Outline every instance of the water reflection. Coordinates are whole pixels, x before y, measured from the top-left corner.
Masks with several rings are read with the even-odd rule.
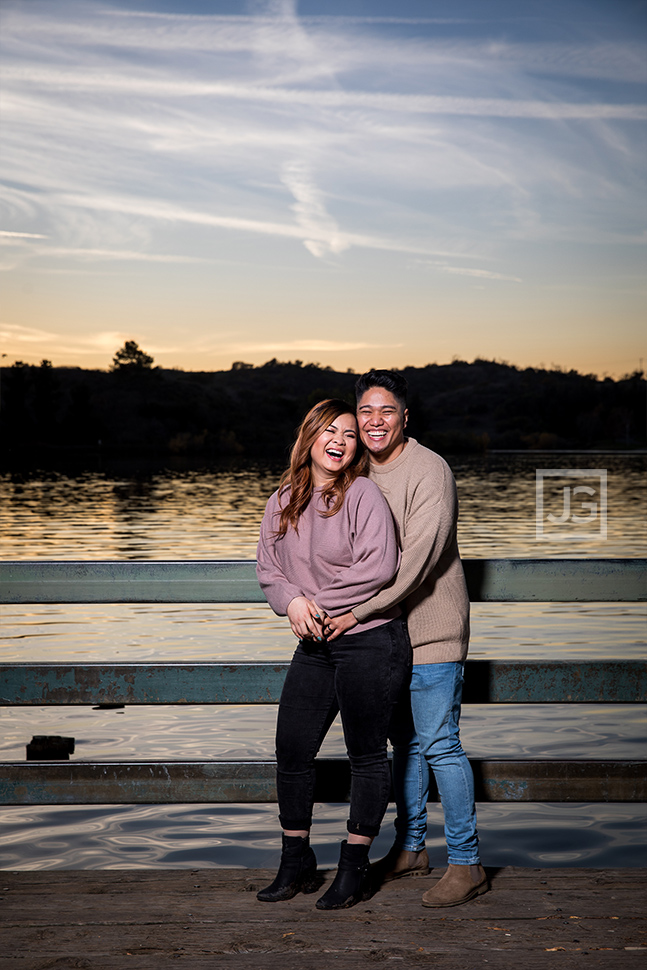
[[[276,617],[266,604],[168,605],[164,604],[66,605],[45,605],[0,606],[0,654],[5,661],[70,662],[78,658],[86,661],[209,660],[247,660],[282,661],[290,659],[295,641],[284,618]],[[589,603],[481,603],[472,605],[470,655],[473,659],[495,659],[642,658],[645,645],[645,608],[643,604]]]
[[[112,476],[106,472],[86,472],[77,476],[33,473],[27,477],[0,475],[0,556],[7,559],[50,558],[184,559],[253,558],[264,505],[278,482],[280,470],[252,464],[238,469],[173,471],[163,470],[131,478]],[[461,502],[459,537],[463,556],[478,558],[569,556],[641,556],[647,543],[647,521],[644,515],[645,471],[647,460],[644,455],[550,455],[527,454],[468,456],[452,460]],[[557,461],[560,467],[605,467],[608,472],[608,540],[537,541],[535,534],[535,469]]]
[[[275,805],[221,806],[131,806],[67,807],[44,813],[30,809],[0,809],[0,866],[27,871],[46,869],[91,869],[248,867],[276,868],[280,854]],[[603,807],[575,803],[567,805],[519,803],[512,812],[506,805],[479,805],[480,849],[486,865],[630,867],[644,865],[644,843],[630,806],[614,804]],[[312,839],[321,867],[336,866],[340,834],[344,828],[347,806],[316,804]],[[432,867],[446,865],[446,850],[438,806],[431,808],[427,845]],[[387,852],[392,840],[394,810],[390,808],[372,851],[376,858]]]
[[[25,760],[25,745],[34,734],[60,735],[77,739],[74,760],[148,760],[273,759],[276,706],[195,706],[162,706],[151,708],[131,706],[121,709],[103,710],[87,707],[44,707],[5,709],[0,713],[2,761]],[[640,705],[465,705],[461,723],[462,740],[471,757],[532,758],[634,759],[641,756],[647,725],[646,709]],[[325,741],[321,756],[343,758],[345,750],[340,723],[336,721]]]

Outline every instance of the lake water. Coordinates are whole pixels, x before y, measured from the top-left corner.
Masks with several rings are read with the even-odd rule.
[[[260,517],[281,470],[263,466],[241,465],[218,468],[173,467],[139,472],[124,466],[68,474],[36,472],[0,475],[0,556],[4,559],[254,559]],[[461,505],[459,540],[465,558],[639,557],[646,551],[645,455],[500,454],[452,459]],[[280,854],[275,805],[28,807],[0,808],[0,866],[13,869],[232,866],[274,866]],[[2,658],[7,661],[289,660],[295,643],[284,619],[275,617],[266,605],[0,606]],[[129,708],[109,711],[78,707],[0,709],[3,760],[24,760],[26,744],[34,734],[61,734],[76,737],[76,757],[94,759],[272,758],[276,707]],[[478,807],[482,855],[486,865],[646,865],[643,805],[483,804]],[[465,705],[462,724],[463,742],[469,756],[645,758],[646,711],[643,705]],[[474,604],[470,657],[507,659],[632,658],[645,656],[645,604]],[[537,469],[588,469],[588,476],[544,476],[545,511],[558,518],[564,507],[564,490],[582,484],[595,490],[584,495],[592,508],[578,510],[588,523],[542,521],[538,539],[535,511]],[[334,865],[345,828],[346,806],[318,805],[313,835],[321,865]],[[428,844],[433,865],[445,864],[440,808],[431,805]],[[391,845],[393,809],[389,811],[371,856],[376,858]],[[607,471],[606,539],[600,533],[599,470]],[[339,756],[345,752],[339,723],[334,724],[322,753]]]

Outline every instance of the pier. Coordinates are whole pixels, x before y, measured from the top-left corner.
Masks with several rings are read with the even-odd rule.
[[[423,908],[419,898],[443,871],[387,884],[366,902],[344,911],[317,912],[314,894],[278,904],[259,903],[255,892],[272,880],[275,871],[238,869],[0,871],[0,969],[5,970],[164,968],[168,967],[315,970],[385,967],[441,967],[445,970],[569,968],[643,968],[647,958],[647,873],[646,869],[522,868],[488,869],[492,891],[460,907],[438,910]],[[0,703],[10,706],[125,704],[277,704],[287,664],[281,663],[12,664],[0,664]],[[0,764],[0,805],[263,802],[276,800],[273,762],[91,762],[79,760],[34,760]],[[0,563],[0,603],[136,602],[261,602],[252,563],[66,562]],[[467,661],[464,703],[644,703],[647,698],[647,663],[640,661]],[[471,601],[637,602],[646,600],[646,560],[472,560],[465,563]],[[473,760],[478,801],[647,801],[647,761],[605,761],[598,759],[497,759],[495,751],[488,760]],[[318,764],[318,801],[347,801],[350,777],[346,761],[322,759]],[[334,873],[322,870],[322,891]]]

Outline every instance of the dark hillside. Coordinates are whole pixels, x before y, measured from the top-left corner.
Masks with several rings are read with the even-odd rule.
[[[295,428],[308,407],[324,397],[337,396],[352,400],[356,376],[311,364],[270,362],[258,367],[236,364],[228,372],[188,372],[156,368],[99,371],[18,364],[3,369],[0,420],[0,445],[5,464],[48,459],[56,463],[57,456],[100,452],[110,456],[151,456],[192,455],[212,459],[235,456],[284,461]],[[410,388],[411,434],[442,453],[484,450],[491,448],[543,449],[558,448],[633,448],[645,446],[645,380],[639,373],[617,381],[557,370],[519,369],[504,363],[480,360],[404,369]]]

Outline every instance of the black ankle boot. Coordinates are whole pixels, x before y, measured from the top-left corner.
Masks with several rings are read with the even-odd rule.
[[[323,896],[316,902],[316,908],[323,910],[347,908],[370,898],[373,894],[368,856],[370,846],[365,844],[353,844],[343,841],[341,845],[339,867],[333,883]]]
[[[257,900],[273,902],[289,900],[301,891],[305,894],[315,892],[318,887],[316,857],[309,843],[309,838],[282,835],[282,852],[280,866],[276,877],[272,884],[257,893]]]

